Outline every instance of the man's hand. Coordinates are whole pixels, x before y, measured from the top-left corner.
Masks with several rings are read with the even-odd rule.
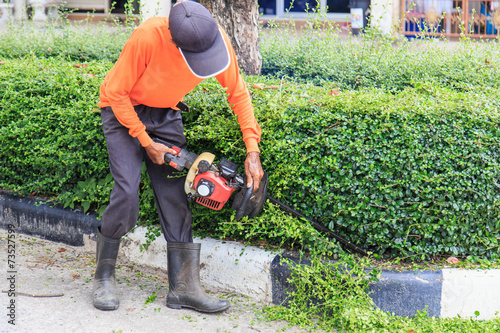
[[[261,165],[259,153],[257,152],[251,152],[247,154],[244,166],[245,166],[245,171],[247,178],[247,188],[251,187],[252,183],[254,186],[253,192],[257,191],[259,187],[262,176],[263,177],[264,173]]]
[[[150,159],[156,164],[157,164],[161,165],[165,163],[164,156],[167,153],[174,155],[176,154],[176,151],[162,144],[154,142],[153,142],[148,146],[144,147]]]

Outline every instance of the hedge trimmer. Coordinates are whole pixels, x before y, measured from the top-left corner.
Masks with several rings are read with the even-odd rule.
[[[188,151],[160,138],[156,137],[152,139],[174,150],[175,154],[165,154],[164,159],[167,164],[179,171],[188,170],[184,187],[189,201],[193,201],[214,210],[221,210],[228,201],[233,193],[238,191],[233,200],[232,209],[236,211],[236,220],[246,217],[252,218],[259,214],[264,204],[267,199],[284,211],[295,217],[307,220],[316,229],[327,234],[349,248],[363,255],[368,255],[364,250],[353,244],[345,238],[267,194],[267,187],[268,177],[265,171],[257,191],[253,193],[253,185],[247,189],[245,179],[238,172],[238,165],[224,158],[214,164],[215,155],[205,152],[199,155]]]

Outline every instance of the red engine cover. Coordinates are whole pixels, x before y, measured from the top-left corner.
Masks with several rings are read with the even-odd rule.
[[[211,171],[206,171],[208,172],[201,173],[196,176],[194,182],[194,186],[195,190],[198,186],[198,183],[203,179],[210,182],[214,185],[213,191],[209,196],[201,197],[197,197],[196,202],[211,209],[216,210],[220,210],[228,200],[233,192],[236,190],[234,187],[230,187],[226,179]]]

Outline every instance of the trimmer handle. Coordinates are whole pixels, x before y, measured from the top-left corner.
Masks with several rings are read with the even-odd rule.
[[[252,196],[253,192],[253,189],[254,187],[252,183],[251,187],[247,188],[247,190],[239,208],[238,209],[236,213],[235,219],[237,220],[241,219],[244,215],[245,213],[246,207],[249,201]]]
[[[178,147],[174,144],[165,140],[161,139],[157,137],[152,137],[153,141],[164,145],[175,151],[175,154],[166,153],[164,156],[165,163],[169,165],[175,169],[179,171],[190,168],[194,160],[196,159],[197,155],[182,148]]]
[[[258,215],[262,209],[263,206],[266,201],[267,194],[267,190],[268,176],[266,171],[264,171],[264,175],[261,179],[258,189],[254,192],[254,184],[248,189],[242,188],[236,195],[233,201],[232,209],[236,211],[235,219],[237,220],[245,216],[252,218]]]

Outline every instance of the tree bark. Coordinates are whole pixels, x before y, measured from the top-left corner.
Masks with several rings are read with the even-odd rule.
[[[259,31],[258,24],[258,0],[200,0],[198,1],[209,10],[230,38],[231,42],[236,54],[239,65],[246,75],[259,75],[261,70],[262,65],[258,42]]]

